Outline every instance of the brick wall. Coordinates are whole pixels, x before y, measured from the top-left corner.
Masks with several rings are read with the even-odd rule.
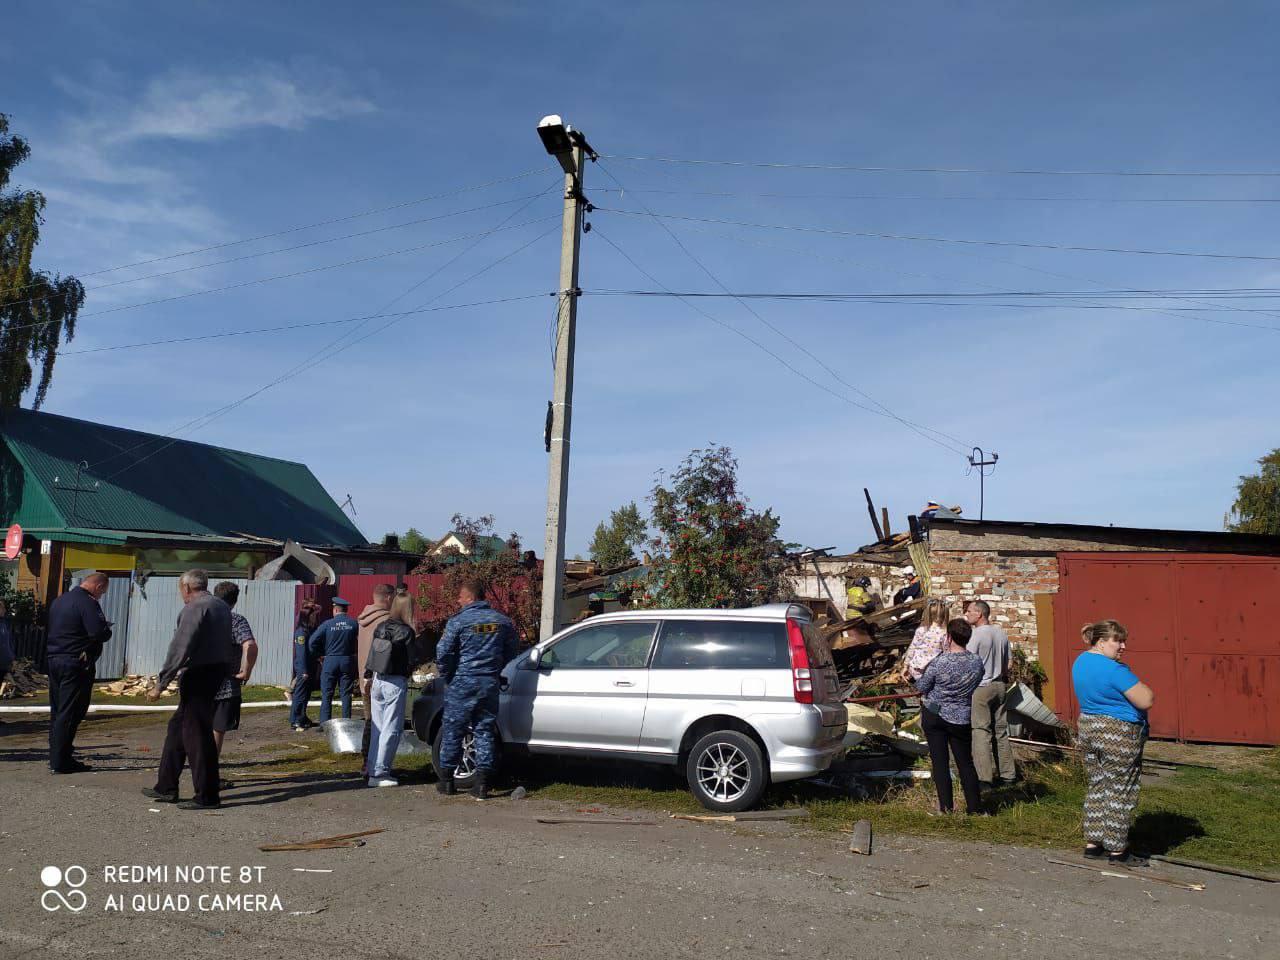
[[[956,600],[980,599],[990,603],[992,610],[992,621],[1005,629],[1013,643],[1021,647],[1033,658],[1038,658],[1037,626],[1034,599],[1035,594],[1057,593],[1059,583],[1057,555],[1042,556],[1010,554],[999,551],[956,551],[930,549],[932,579],[931,594]]]

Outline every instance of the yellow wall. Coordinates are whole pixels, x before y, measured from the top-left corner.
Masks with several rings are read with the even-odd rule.
[[[118,546],[90,544],[75,544],[69,543],[65,545],[64,562],[66,571],[93,569],[108,572],[134,570],[136,552],[133,548]]]

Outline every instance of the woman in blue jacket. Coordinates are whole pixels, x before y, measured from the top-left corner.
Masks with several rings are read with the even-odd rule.
[[[1121,660],[1127,644],[1127,628],[1111,619],[1085,625],[1081,632],[1088,649],[1077,657],[1072,670],[1072,682],[1079,707],[1078,734],[1087,781],[1084,805],[1083,831],[1086,841],[1085,856],[1121,865],[1144,864],[1143,860],[1133,857],[1128,850],[1130,819],[1138,798],[1142,757],[1148,734],[1147,713],[1154,704],[1154,694]]]

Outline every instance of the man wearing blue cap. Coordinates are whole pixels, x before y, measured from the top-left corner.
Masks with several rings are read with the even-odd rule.
[[[319,719],[321,726],[331,718],[332,702],[335,686],[341,696],[343,720],[351,717],[352,693],[356,677],[355,659],[359,626],[357,620],[348,615],[349,602],[340,596],[332,599],[333,617],[319,626],[308,641],[308,648],[312,656],[323,656],[320,683],[322,699]]]

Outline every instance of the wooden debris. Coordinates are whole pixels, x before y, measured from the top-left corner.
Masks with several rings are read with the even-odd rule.
[[[803,818],[807,818],[810,814],[806,808],[789,808],[775,810],[747,811],[731,814],[714,815],[671,814],[670,818],[699,822],[721,822],[725,823],[744,822],[775,821]]]
[[[1159,855],[1150,855],[1150,860],[1189,868],[1204,871],[1240,877],[1270,883],[1280,883],[1280,876],[1255,872],[1199,861]]]
[[[536,822],[540,824],[557,825],[569,824],[582,825],[625,825],[629,826],[642,825],[656,825],[656,821],[647,820],[606,818],[536,818]]]
[[[1151,882],[1156,882],[1192,891],[1204,891],[1205,883],[1190,882],[1160,874],[1144,869],[1140,872],[1116,865],[1104,865],[1063,860],[1046,856],[1047,861],[1054,864],[1089,870],[1115,878],[1128,878]]]
[[[345,848],[358,846],[364,843],[360,838],[385,832],[385,828],[377,828],[349,834],[315,839],[316,840],[276,844],[260,845],[258,849],[264,852],[279,852]]]
[[[850,852],[867,856],[871,855],[872,849],[872,826],[870,820],[862,819],[855,823],[849,845]]]
[[[48,676],[36,670],[33,662],[28,659],[18,659],[11,664],[9,676],[0,685],[0,699],[12,699],[34,697],[48,688]]]

